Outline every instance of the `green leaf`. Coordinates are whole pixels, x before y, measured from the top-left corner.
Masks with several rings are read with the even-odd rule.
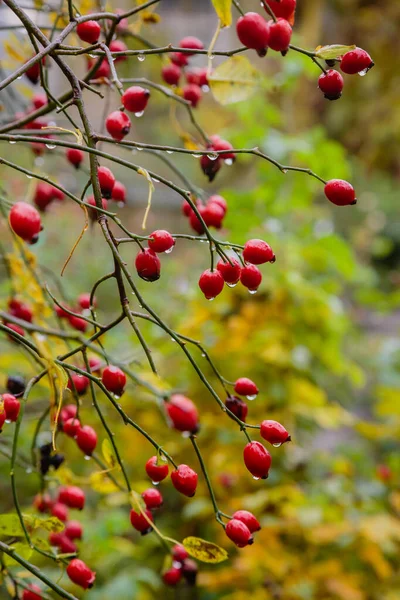
[[[342,56],[346,53],[355,49],[357,47],[354,45],[343,45],[336,44],[332,45],[329,45],[316,48],[316,57],[321,58],[326,60],[337,59]]]
[[[231,11],[232,5],[232,0],[211,0],[215,10],[221,22],[221,27],[229,27],[232,23],[232,15]]]
[[[222,548],[215,544],[197,537],[190,536],[184,539],[182,543],[189,554],[196,559],[206,563],[219,563],[225,561],[228,557],[228,553]]]
[[[261,82],[261,73],[250,63],[248,59],[242,56],[234,56],[223,62],[209,75],[208,79],[213,94],[215,98],[220,104],[225,105],[246,100],[254,94],[260,86]]]
[[[4,514],[0,516],[0,536],[23,536],[24,532],[19,519],[18,515],[14,514]]]
[[[33,550],[27,543],[23,542],[18,542],[10,546],[18,555],[27,560],[29,560],[33,552]],[[10,556],[3,554],[3,559],[6,566],[19,565],[20,567],[20,563],[16,561]]]
[[[55,532],[57,533],[63,531],[65,526],[61,520],[53,516],[45,519],[36,518],[33,526],[34,529],[42,528],[50,532]]]

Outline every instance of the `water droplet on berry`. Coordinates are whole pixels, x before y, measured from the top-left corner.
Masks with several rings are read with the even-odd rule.
[[[254,290],[248,290],[249,294],[253,295],[257,293],[258,290],[256,289]]]
[[[233,288],[237,286],[237,283],[227,283],[226,285],[231,288]]]
[[[167,457],[163,454],[162,455],[161,453],[160,458],[163,462],[167,462],[168,461]]]
[[[214,60],[215,56],[214,54],[211,54],[208,56],[209,60]]]
[[[211,302],[212,301],[216,298],[214,297],[210,297],[212,298],[207,298],[207,300]]]
[[[181,569],[182,567],[182,563],[178,561],[173,561],[172,564],[173,567],[177,569]]]
[[[193,153],[192,156],[196,158],[201,158],[202,155],[200,154]]]
[[[17,77],[18,80],[22,79],[22,75],[21,75]]]
[[[187,439],[188,438],[189,438],[191,434],[189,431],[186,431],[182,432],[182,437]]]
[[[227,166],[232,166],[233,164],[233,159],[229,158],[227,159],[225,159],[224,162]]]
[[[139,54],[137,58],[138,58],[138,61],[143,62],[145,59],[146,58],[144,54]]]
[[[16,144],[17,142],[13,140],[10,140],[9,143],[12,144]]]
[[[253,479],[257,481],[261,478],[254,476],[253,475]]]
[[[88,461],[91,460],[91,456],[87,455],[85,455],[84,459]]]
[[[173,245],[172,247],[166,250],[165,253],[166,254],[170,254],[173,250]]]
[[[255,395],[248,395],[246,396],[247,400],[252,401],[257,397],[257,394],[253,394]]]
[[[134,113],[135,117],[139,118],[143,116],[144,112],[145,111],[142,111]]]
[[[280,443],[275,443],[271,444],[274,445],[272,446],[277,448],[279,447],[283,444],[279,442]]]
[[[117,201],[117,207],[121,208],[125,206],[125,203],[123,201],[119,201],[118,203]]]
[[[97,55],[91,54],[89,52],[89,57],[93,58],[93,59],[97,58]]]
[[[205,85],[201,86],[202,91],[205,93],[209,92],[210,91],[210,87],[208,85]]]
[[[153,484],[151,485],[158,486],[160,482],[152,481],[151,483]]]
[[[120,398],[121,397],[115,394],[114,395],[115,400],[119,400]]]
[[[370,69],[366,68],[365,69],[359,72],[358,73],[359,76],[361,77],[365,76],[368,72],[368,70]]]
[[[5,421],[6,425],[7,424],[11,423],[11,420],[7,419]]]

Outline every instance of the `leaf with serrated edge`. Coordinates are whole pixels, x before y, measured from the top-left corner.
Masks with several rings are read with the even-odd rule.
[[[232,0],[212,0],[212,3],[221,23],[221,27],[229,27],[232,23]]]
[[[228,557],[228,553],[222,548],[215,544],[197,537],[190,536],[184,539],[182,543],[189,554],[196,559],[206,563],[219,563],[225,561]]]
[[[354,50],[357,47],[354,45],[340,45],[337,44],[333,45],[329,45],[316,48],[316,57],[321,59],[328,60],[337,59],[345,54],[350,51]]]
[[[214,97],[220,104],[225,105],[246,100],[251,96],[259,89],[261,82],[261,73],[251,65],[247,58],[236,56],[225,61],[221,64],[209,75],[208,80]]]

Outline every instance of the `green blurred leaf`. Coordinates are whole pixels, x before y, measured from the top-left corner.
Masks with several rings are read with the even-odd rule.
[[[342,56],[346,53],[355,49],[357,47],[354,45],[341,45],[335,44],[333,45],[328,45],[320,47],[316,49],[316,56],[325,60],[337,59]]]
[[[242,56],[235,56],[226,60],[211,73],[208,78],[212,92],[215,98],[220,104],[225,105],[234,103],[246,100],[254,94],[260,86],[262,77],[260,72],[250,63],[248,59]]]

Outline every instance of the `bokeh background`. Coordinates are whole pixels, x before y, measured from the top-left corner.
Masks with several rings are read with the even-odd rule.
[[[249,407],[249,422],[256,423],[267,417],[284,422],[294,442],[273,450],[273,468],[268,482],[253,481],[242,463],[243,438],[232,422],[221,412],[179,350],[163,332],[150,325],[142,327],[160,371],[159,386],[185,391],[199,407],[202,427],[198,442],[206,461],[221,509],[228,513],[243,507],[258,514],[263,527],[254,545],[238,552],[215,521],[203,478],[194,500],[178,496],[169,481],[160,485],[166,502],[157,517],[158,527],[178,540],[194,534],[227,548],[230,560],[217,566],[199,565],[198,588],[165,589],[160,578],[164,555],[154,536],[141,537],[131,528],[124,498],[106,488],[90,489],[89,476],[96,466],[84,460],[72,441],[59,438],[59,447],[67,456],[66,465],[54,479],[73,476],[86,487],[89,505],[79,517],[85,530],[80,556],[97,571],[97,585],[83,596],[88,600],[151,600],[156,598],[218,600],[343,600],[397,600],[400,595],[400,469],[399,446],[400,424],[400,272],[400,223],[398,215],[400,104],[399,49],[400,4],[394,0],[298,0],[294,43],[307,49],[330,43],[356,44],[368,50],[377,65],[365,78],[347,76],[341,101],[326,102],[316,86],[318,71],[308,58],[291,52],[286,57],[250,58],[266,76],[261,91],[243,103],[221,108],[208,93],[196,113],[200,123],[209,134],[218,133],[240,148],[257,146],[284,163],[310,167],[324,178],[350,178],[358,194],[357,206],[342,209],[326,203],[319,182],[300,173],[283,174],[266,162],[243,155],[208,185],[194,157],[168,156],[196,186],[227,197],[229,208],[222,237],[240,243],[254,236],[268,240],[278,256],[276,264],[264,269],[264,282],[254,297],[241,288],[227,289],[212,304],[205,301],[197,287],[198,275],[209,265],[206,245],[180,240],[172,255],[162,258],[162,277],[156,284],[137,282],[146,299],[173,328],[204,342],[221,372],[229,381],[245,375],[256,380],[262,392]],[[112,268],[109,252],[95,226],[85,234],[61,281],[61,292],[54,281],[83,225],[82,210],[67,201],[51,208],[44,218],[45,230],[33,251],[52,291],[72,300]],[[160,46],[192,33],[209,45],[217,23],[210,1],[165,0],[159,5],[160,24],[144,24],[139,33]],[[149,431],[180,462],[198,465],[189,441],[170,430],[152,397],[131,383],[121,401],[127,413]],[[177,116],[182,130],[194,133],[183,112],[172,117],[169,100],[154,93],[144,117],[136,119],[130,140],[181,145],[175,121]],[[37,385],[24,418],[17,478],[20,501],[27,513],[38,488],[38,475],[29,468],[30,444],[38,418],[50,400],[45,383]],[[56,148],[35,159],[29,148],[0,143],[0,154],[21,165],[45,173],[77,193],[85,185],[85,173],[74,173]],[[149,443],[124,425],[103,398],[103,407],[123,454],[133,485],[139,492],[147,486],[143,464],[153,452]],[[187,221],[181,214],[179,197],[157,183],[147,229],[164,228],[176,232],[189,232]],[[128,187],[128,206],[118,210],[127,228],[139,232],[147,199],[146,179],[113,165],[114,175]],[[106,348],[142,377],[153,382],[134,334],[122,325],[106,336]],[[4,6],[0,10],[3,72],[19,66],[18,55],[25,59],[31,54],[22,30],[5,31],[4,26],[15,23]],[[0,341],[0,392],[9,373],[35,374],[35,366],[3,337]],[[35,90],[22,80],[1,94],[1,121],[26,108]],[[0,186],[13,201],[32,198],[36,182],[0,166]],[[12,432],[10,428],[1,434],[0,510],[13,511],[9,482],[9,455]],[[148,57],[145,61],[129,60],[118,69],[121,77],[145,77],[160,83],[160,58]],[[119,308],[115,288],[107,282],[97,293],[101,320],[109,321]],[[99,130],[107,112],[118,106],[117,94],[111,90],[103,103],[90,96],[92,119]],[[134,162],[171,178],[171,171],[156,155],[124,152]],[[221,33],[217,49],[234,48],[237,43],[234,27]],[[89,398],[82,399],[85,420],[101,430]],[[10,289],[5,271],[1,269],[1,307],[5,308]],[[65,90],[65,83],[53,67],[49,76],[53,92]],[[126,244],[123,255],[133,269],[134,249]],[[4,220],[0,229],[7,251],[12,249]],[[60,572],[45,561],[40,566],[55,579]],[[83,58],[69,61],[80,74],[86,70]],[[197,361],[212,380],[212,372],[199,351]],[[242,0],[243,9],[258,10],[256,1]],[[79,591],[63,576],[62,584],[79,596]],[[135,39],[125,39],[130,48],[141,47]],[[39,15],[43,27],[51,16]],[[193,64],[206,65],[199,57]]]

